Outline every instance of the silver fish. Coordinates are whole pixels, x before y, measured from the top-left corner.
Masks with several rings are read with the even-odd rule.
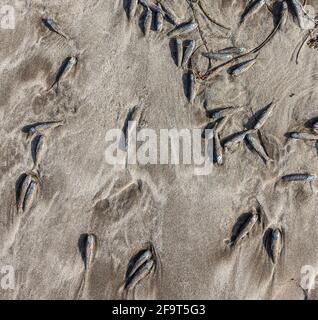
[[[26,194],[31,182],[34,181],[38,183],[39,183],[39,177],[33,172],[30,172],[26,173],[25,177],[21,185],[20,185],[18,197],[17,202],[17,209],[18,211],[22,210],[24,201]]]
[[[62,120],[60,121],[56,121],[39,123],[32,126],[29,130],[29,134],[33,135],[35,133],[44,135],[48,133],[51,130],[58,127],[63,125],[64,121]]]
[[[169,21],[174,25],[175,25],[175,26],[179,24],[179,19],[173,11],[165,5],[164,6],[161,2],[161,6],[165,13],[165,18]]]
[[[148,9],[146,13],[146,15],[144,21],[144,32],[145,36],[149,35],[151,27],[152,21],[152,11]]]
[[[245,10],[245,11],[241,17],[240,23],[243,23],[246,19],[247,18],[251,16],[261,9],[265,4],[265,0],[254,0]]]
[[[316,134],[304,132],[294,132],[290,134],[290,138],[294,139],[307,140],[318,140],[318,135]]]
[[[134,16],[135,16],[138,5],[138,0],[130,0],[130,5],[128,11],[128,17],[130,21]]]
[[[242,54],[246,52],[246,48],[240,47],[228,47],[217,51],[217,53],[223,54],[236,55]]]
[[[85,245],[85,269],[90,269],[91,266],[95,257],[97,249],[97,239],[95,235],[93,234],[88,234],[87,237]]]
[[[149,274],[154,266],[154,261],[152,260],[147,260],[144,264],[140,266],[132,276],[126,281],[124,289],[126,290],[130,289],[134,287],[143,279]]]
[[[239,107],[236,107],[233,106],[224,108],[214,111],[208,111],[208,117],[213,119],[216,120],[223,117],[228,117],[236,113],[240,112],[243,108],[243,106]]]
[[[275,105],[276,104],[271,103],[267,108],[261,115],[258,120],[255,126],[254,125],[254,130],[259,130],[265,123],[271,115],[274,109]]]
[[[314,180],[315,180],[316,177],[314,175],[308,174],[289,174],[291,175],[286,175],[281,178],[283,182],[297,182],[299,181],[310,182]]]
[[[271,160],[266,153],[264,149],[260,143],[259,143],[257,139],[254,138],[251,134],[247,134],[245,138],[249,144],[254,150],[263,160],[266,163]]]
[[[178,25],[175,29],[171,30],[168,34],[168,37],[173,38],[171,37],[176,37],[182,35],[187,34],[197,29],[198,25],[197,23],[192,21],[193,22],[185,23],[187,24]]]
[[[48,91],[52,89],[55,85],[57,85],[57,89],[58,91],[58,86],[60,81],[67,76],[75,65],[77,64],[78,60],[76,57],[67,57],[63,62],[58,71],[54,82],[50,88],[49,87]]]
[[[131,261],[128,266],[128,268],[126,274],[126,280],[127,280],[133,276],[133,275],[141,265],[143,265],[146,261],[151,259],[152,258],[152,254],[151,250],[147,249],[141,253],[137,254],[138,258],[136,261]]]
[[[33,155],[34,161],[34,169],[36,169],[40,166],[39,165],[43,158],[46,151],[46,140],[45,136],[41,135],[35,138],[36,145],[35,146]]]
[[[177,38],[176,41],[176,45],[177,61],[177,66],[180,67],[182,63],[183,57],[183,41],[181,39]]]
[[[281,230],[277,228],[276,228],[271,231],[271,232],[269,240],[269,246],[271,258],[274,264],[275,263],[278,261],[278,260],[281,254],[283,243],[283,239]]]
[[[195,40],[190,40],[186,49],[184,53],[182,64],[183,67],[186,67],[190,59],[195,48]]]
[[[247,236],[247,235],[253,228],[258,220],[258,216],[257,213],[253,212],[247,219],[243,225],[240,228],[237,233],[237,234],[234,235],[234,239],[231,239],[230,245],[233,246],[238,242]]]
[[[249,70],[256,62],[256,58],[253,58],[253,59],[240,63],[234,66],[229,69],[229,73],[233,76],[238,76]]]
[[[245,131],[239,132],[231,136],[231,138],[226,140],[224,144],[225,149],[226,148],[230,148],[235,145],[239,143],[244,140],[245,136],[251,131],[248,130],[243,130]]]
[[[156,15],[156,22],[155,27],[156,25],[156,31],[161,32],[163,28],[164,20],[164,14],[161,12],[157,12]],[[158,3],[158,7],[162,10],[161,5],[162,4]]]
[[[304,15],[302,4],[297,0],[290,0],[290,2],[294,10],[297,20],[298,24],[301,29],[303,29],[305,28]]]
[[[234,56],[235,55],[227,53],[213,52],[210,52],[206,53],[202,53],[202,54],[204,57],[218,61],[218,60],[223,61],[231,60]]]
[[[39,190],[39,186],[37,182],[32,180],[26,192],[23,204],[23,212],[28,212],[32,207],[37,196]]]
[[[197,92],[195,91],[197,90],[196,85],[196,79],[193,73],[191,72],[190,71],[189,82],[189,102],[192,103],[194,102],[196,95]]]
[[[56,23],[51,19],[47,18],[42,19],[42,21],[45,27],[46,27],[51,31],[59,35],[65,39],[67,39],[67,38],[63,33]]]

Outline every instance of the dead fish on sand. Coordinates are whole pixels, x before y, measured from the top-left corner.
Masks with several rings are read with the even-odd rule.
[[[42,22],[46,28],[47,28],[52,32],[56,33],[57,34],[65,39],[67,39],[67,37],[63,34],[61,30],[55,22],[51,19],[47,18],[43,18],[42,21]]]
[[[182,66],[185,67],[186,67],[190,59],[195,48],[195,40],[189,40],[188,44],[187,45],[186,49],[183,56]]]
[[[229,53],[213,52],[209,52],[205,53],[202,53],[203,56],[209,59],[211,59],[217,61],[226,61],[231,59],[235,56],[234,55]]]
[[[251,2],[245,10],[241,17],[240,22],[241,25],[246,19],[254,14],[262,8],[265,4],[265,0],[252,0]]]
[[[245,61],[234,66],[229,68],[228,71],[229,74],[233,76],[238,76],[244,73],[250,69],[256,62],[256,58],[258,57],[256,57],[250,60],[246,61]]]
[[[176,46],[177,62],[177,66],[180,67],[182,63],[183,57],[183,41],[181,39],[177,38],[176,38]]]
[[[161,11],[157,11],[159,12],[156,12],[156,21],[155,25],[156,31],[161,32],[163,28],[164,22],[164,15]],[[158,2],[158,7],[162,10],[161,4],[159,3]]]
[[[228,47],[217,51],[217,53],[226,54],[234,55],[238,55],[242,54],[246,52],[246,49],[242,47]]]
[[[301,181],[306,182],[310,182],[314,181],[316,177],[313,175],[309,174],[305,173],[307,174],[292,174],[283,176],[281,179],[284,182],[299,182]]]
[[[174,29],[169,32],[167,34],[169,38],[180,36],[191,32],[198,28],[198,24],[195,22],[191,21],[191,22],[184,24],[179,25]]]
[[[73,67],[77,64],[78,60],[76,57],[67,57],[63,62],[56,75],[54,83],[51,86],[48,90],[49,92],[56,84],[57,86],[57,92],[58,90],[59,82],[69,74]]]
[[[257,122],[254,127],[254,130],[259,130],[265,123],[271,115],[274,109],[275,105],[276,104],[270,103],[266,109],[260,116]]]
[[[220,139],[218,132],[215,132],[214,137],[213,135],[214,141],[214,152],[215,160],[218,165],[222,165],[223,163],[223,149],[221,144]]]
[[[250,147],[256,152],[265,163],[272,160],[267,154],[264,149],[260,142],[256,139],[250,134],[247,134],[245,138]]]
[[[38,123],[31,126],[28,131],[30,136],[36,133],[39,134],[45,135],[51,130],[61,126],[64,124],[64,120],[60,120],[62,121],[55,121]]]
[[[162,8],[165,14],[164,15],[166,19],[174,25],[175,25],[175,26],[179,24],[179,19],[173,11],[165,5],[161,3],[159,4],[161,4],[161,8]]]
[[[233,134],[228,140],[227,138],[223,144],[224,148],[230,148],[239,143],[243,141],[248,133],[251,131],[250,130],[246,130]]]
[[[290,0],[290,3],[292,7],[297,20],[298,24],[301,29],[305,29],[304,11],[304,10],[301,3],[297,0]]]
[[[36,172],[27,172],[19,188],[19,191],[17,201],[17,209],[19,213],[23,208],[24,202],[26,195],[28,189],[32,181],[33,182],[39,183],[37,184],[40,185],[40,179]]]
[[[145,263],[146,261],[151,259],[152,257],[152,253],[150,249],[144,249],[137,253],[129,262],[125,278],[126,278],[126,281],[133,276],[133,275],[141,265]]]
[[[88,270],[89,270],[92,265],[94,259],[96,254],[97,248],[97,237],[93,234],[88,234],[86,235],[85,248],[85,261],[84,259],[85,269]]]
[[[46,137],[42,135],[38,135],[40,136],[36,136],[32,143],[32,155],[34,162],[34,170],[38,170],[40,162],[41,162],[43,158],[47,148],[46,139]]]
[[[269,255],[273,262],[273,264],[277,262],[281,254],[283,246],[283,235],[282,231],[278,228],[274,228],[274,229],[269,230],[268,238],[267,239],[266,244]]]
[[[28,212],[32,207],[40,190],[38,181],[36,180],[32,180],[29,185],[26,192],[23,203],[23,212]]]
[[[232,247],[235,246],[238,242],[245,238],[251,231],[259,219],[259,216],[257,212],[253,211],[254,212],[249,213],[242,223],[238,221],[236,222],[235,228],[233,228],[231,239],[228,244]]]
[[[147,9],[147,11],[145,15],[144,22],[144,32],[145,36],[149,35],[151,29],[152,21],[152,11],[149,9]]]
[[[290,134],[290,138],[294,139],[305,140],[318,140],[318,135],[313,133],[301,132],[293,132]]]
[[[227,107],[215,110],[207,110],[207,117],[211,118],[215,120],[219,119],[223,117],[228,117],[239,112],[243,110],[243,107],[238,107],[230,106],[232,107]]]

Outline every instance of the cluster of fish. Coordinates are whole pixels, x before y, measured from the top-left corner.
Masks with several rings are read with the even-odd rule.
[[[257,223],[260,219],[260,214],[259,210],[253,209],[251,212],[241,215],[237,220],[232,230],[231,237],[229,241],[227,241],[230,247],[234,247],[238,243],[242,241],[248,235],[252,232]],[[283,247],[283,231],[277,227],[272,228],[268,228],[265,232],[263,238],[263,242],[267,253],[274,264],[278,261],[281,255]]]
[[[230,136],[223,139],[220,138],[220,133],[222,129],[223,129],[229,118],[239,112],[244,110],[244,107],[236,107],[232,106],[214,110],[207,111],[207,117],[214,120],[208,124],[205,129],[213,130],[214,148],[214,156],[216,164],[223,165],[223,150],[228,150],[241,142],[245,140],[246,144],[266,163],[271,160],[267,154],[260,141],[253,136],[253,134],[260,130],[272,113],[275,105],[271,103],[262,111],[254,125],[252,129],[245,129],[239,132],[230,135]],[[203,139],[205,136],[203,131],[203,133]]]
[[[23,130],[28,132],[29,136],[35,135],[31,143],[31,151],[34,164],[32,170],[27,172],[23,175],[23,179],[19,186],[17,202],[17,207],[18,213],[23,212],[29,211],[32,207],[38,196],[40,192],[41,187],[40,174],[40,164],[43,159],[45,153],[47,149],[47,141],[48,135],[52,129],[56,128],[62,125],[64,121],[56,121],[52,122],[37,123],[29,126],[26,126]]]
[[[127,269],[125,277],[125,281],[123,287],[124,293],[126,297],[129,290],[133,290],[138,283],[146,277],[154,270],[155,270],[158,263],[158,259],[155,251],[153,246],[150,242],[146,248],[142,249],[135,255],[130,259]]]
[[[143,27],[145,36],[149,35],[153,23],[153,19],[155,19],[154,24],[156,31],[161,32],[163,28],[164,24],[164,19],[171,23],[175,25],[177,24],[178,19],[174,13],[170,9],[159,2],[156,4],[152,3],[147,0],[131,0],[129,6],[127,15],[129,20],[133,19],[135,17],[138,6],[139,3],[145,8],[145,12],[143,22]]]

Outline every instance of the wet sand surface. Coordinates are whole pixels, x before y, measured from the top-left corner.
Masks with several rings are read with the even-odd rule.
[[[225,29],[211,22],[195,2],[191,7],[187,1],[161,1],[164,6],[172,10],[182,23],[194,18],[199,28],[184,36],[182,40],[196,40],[196,47],[201,46],[192,57],[190,69],[176,66],[175,39],[166,35],[175,26],[165,20],[162,32],[151,31],[146,37],[143,32],[143,19],[146,9],[139,3],[135,16],[128,20],[129,1],[69,0],[38,1],[11,1],[16,10],[16,29],[1,30],[0,67],[0,115],[1,119],[0,156],[0,265],[12,265],[15,270],[15,289],[0,291],[0,298],[7,299],[307,299],[317,298],[316,290],[304,290],[301,286],[301,268],[305,265],[316,267],[318,262],[317,181],[281,183],[280,178],[285,175],[303,173],[318,174],[317,142],[288,139],[287,132],[313,130],[308,128],[308,121],[318,116],[317,103],[318,52],[304,43],[296,65],[297,50],[308,31],[300,29],[289,9],[287,23],[258,54],[255,65],[236,78],[225,70],[207,82],[197,79],[197,95],[191,104],[188,98],[188,76],[192,69],[202,74],[207,70],[209,61],[201,53],[236,46],[250,50],[262,43],[274,28],[276,22],[266,5],[240,25],[240,19],[248,1],[199,1],[206,12],[214,20],[230,29]],[[222,139],[247,128],[251,118],[271,102],[275,105],[273,113],[259,131],[250,134],[259,141],[271,160],[266,163],[242,141],[225,152],[223,166],[215,165],[211,174],[204,176],[193,175],[195,165],[131,165],[115,167],[105,162],[106,130],[122,128],[130,108],[138,106],[138,128],[165,129],[202,129],[212,120],[207,117],[207,110],[231,106],[243,106],[242,111],[230,116],[220,135]],[[35,195],[31,208],[17,210],[17,199],[23,179],[34,167],[31,149],[38,134],[29,135],[21,130],[32,123],[63,120],[61,125],[45,133],[43,152],[39,152],[38,181],[34,177]],[[257,220],[245,237],[236,243],[230,243],[232,231],[239,217],[257,209]],[[282,236],[278,258],[274,263],[265,244],[269,228],[280,230]],[[58,86],[49,90],[60,67],[67,57],[77,57],[77,62]],[[66,38],[47,29],[40,20],[44,18],[51,18],[58,24]],[[129,262],[136,266],[131,275],[127,273]],[[149,257],[142,260],[139,255],[149,249]],[[276,8],[278,1],[267,1],[270,8]],[[307,1],[308,5],[318,9],[316,1]],[[211,61],[213,67],[223,62]]]

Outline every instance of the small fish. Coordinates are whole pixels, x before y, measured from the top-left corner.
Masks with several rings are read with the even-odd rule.
[[[196,80],[194,75],[191,71],[189,77],[189,102],[192,103],[194,102],[196,95],[197,92],[195,91],[197,90],[196,85]]]
[[[183,41],[181,39],[177,38],[176,39],[176,45],[177,61],[177,66],[180,67],[182,63],[183,57]]]
[[[65,39],[67,39],[67,37],[61,32],[59,27],[57,25],[52,19],[47,18],[43,18],[42,21],[42,22],[44,25],[46,27],[51,31],[57,34]]]
[[[289,174],[291,175],[286,175],[281,178],[283,182],[297,182],[299,181],[310,182],[314,180],[315,180],[316,177],[314,175],[306,174]]]
[[[314,123],[313,121],[312,128],[314,129],[318,129],[318,121],[317,119]]]
[[[247,236],[247,235],[253,228],[258,220],[258,214],[254,212],[250,214],[246,220],[240,227],[235,234],[232,235],[230,243],[230,246],[233,246]]]
[[[29,134],[31,135],[35,134],[35,133],[44,135],[48,133],[51,130],[58,127],[63,125],[64,121],[62,120],[60,121],[56,121],[39,123],[34,125],[29,128]]]
[[[288,6],[286,2],[287,1],[283,1],[281,5],[280,17],[279,21],[280,19],[280,30],[284,31],[284,29],[285,29],[288,16],[287,11],[288,13]]]
[[[130,3],[128,11],[128,19],[130,20],[135,16],[138,5],[138,0],[130,0]]]
[[[261,9],[265,4],[265,0],[254,0],[245,10],[241,17],[240,24],[244,22],[246,19],[247,18],[251,16]]]
[[[34,148],[32,149],[34,164],[34,169],[38,169],[39,165],[43,158],[46,151],[46,147],[47,147],[46,143],[46,139],[45,136],[41,135],[40,136],[36,136],[36,137],[33,142],[34,144]]]
[[[281,230],[277,228],[276,228],[272,230],[269,236],[269,245],[270,255],[273,262],[274,263],[276,263],[278,260],[281,254],[283,243],[283,238]]]
[[[47,90],[50,91],[56,84],[57,86],[57,92],[58,90],[59,82],[68,75],[72,68],[77,64],[78,60],[76,57],[67,57],[63,62],[56,75],[55,81],[54,82],[50,88]]]
[[[165,5],[164,6],[161,2],[161,8],[164,10],[165,14],[166,15],[164,15],[166,19],[174,25],[178,25],[179,19],[172,10]]]
[[[295,14],[297,19],[298,24],[301,29],[305,29],[304,14],[302,4],[297,0],[290,0],[290,3],[293,8]]]
[[[233,54],[216,52],[208,52],[206,53],[202,53],[203,56],[209,59],[212,59],[218,61],[218,60],[223,61],[231,60],[234,56]]]
[[[183,67],[186,67],[191,57],[195,47],[195,40],[190,40],[184,53],[182,64]]]
[[[126,274],[126,281],[133,276],[133,275],[141,265],[143,265],[146,261],[151,259],[152,257],[152,253],[150,249],[144,249],[137,253],[129,262]]]
[[[145,36],[148,36],[150,32],[152,21],[152,11],[149,9],[148,9],[145,16],[144,23],[144,32]]]
[[[252,148],[263,160],[266,163],[271,160],[268,156],[261,144],[250,134],[247,134],[245,138],[246,139],[248,143]]]
[[[126,282],[124,288],[126,290],[130,289],[134,287],[143,279],[150,273],[154,266],[154,261],[152,260],[147,260],[136,270],[134,274],[132,274]]]
[[[256,62],[256,58],[253,58],[253,59],[240,63],[230,68],[229,67],[228,73],[233,76],[238,76],[244,73],[250,69]]]
[[[26,194],[31,182],[34,181],[39,183],[39,178],[36,173],[32,172],[27,172],[19,188],[19,192],[17,202],[17,208],[18,212],[23,209],[23,205]]]
[[[91,266],[95,257],[97,248],[97,239],[95,235],[93,234],[88,234],[86,239],[85,246],[85,269],[89,270]]]
[[[235,145],[243,141],[246,136],[250,131],[249,130],[245,130],[240,132],[239,132],[233,135],[228,139],[225,141],[223,146],[226,148],[230,148]]]
[[[230,107],[223,108],[216,110],[211,110],[207,111],[207,116],[215,120],[219,119],[223,117],[228,117],[236,113],[237,113],[243,109],[243,107],[236,107],[232,106]]]
[[[156,26],[156,31],[161,32],[163,28],[164,20],[164,14],[161,12],[157,12],[156,15],[156,21],[155,28]],[[158,3],[158,7],[162,10],[161,5],[162,4]]]
[[[174,29],[168,33],[168,37],[173,38],[171,37],[175,37],[189,33],[197,29],[198,25],[196,22],[191,21],[191,22],[185,24],[179,25]]]
[[[38,181],[32,180],[30,183],[28,188],[26,192],[23,204],[23,212],[27,212],[31,209],[33,205],[39,190],[39,186],[37,182]]]
[[[294,139],[307,140],[318,140],[318,135],[316,134],[304,132],[293,132],[290,134],[290,138]]]
[[[217,53],[222,54],[237,55],[242,54],[246,52],[246,48],[240,47],[242,48],[236,47],[228,47],[217,51]]]
[[[215,159],[218,165],[222,165],[223,163],[223,149],[220,141],[219,134],[215,132],[214,137],[214,149]]]
[[[270,103],[266,110],[262,113],[257,122],[255,126],[254,125],[254,130],[259,130],[265,123],[271,115],[274,109],[275,105],[276,104]]]

